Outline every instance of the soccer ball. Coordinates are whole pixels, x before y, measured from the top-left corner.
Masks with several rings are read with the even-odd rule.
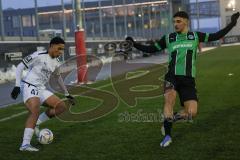
[[[39,143],[44,144],[50,144],[53,140],[53,135],[52,131],[46,128],[44,129],[42,129],[39,133],[38,139]]]

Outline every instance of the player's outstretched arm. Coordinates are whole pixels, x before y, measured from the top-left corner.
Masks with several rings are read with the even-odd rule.
[[[205,33],[198,32],[199,40],[201,42],[207,42],[214,41],[218,40],[222,38],[230,31],[231,31],[234,26],[236,26],[238,18],[239,18],[240,14],[238,11],[237,13],[235,13],[231,16],[231,20],[230,24],[229,24],[224,28],[219,31],[218,32],[209,34],[209,35]]]
[[[11,93],[11,97],[14,99],[18,99],[17,98],[20,93],[20,83],[22,75],[23,70],[24,70],[25,66],[22,61],[21,63],[19,63],[16,69],[16,81],[15,86],[12,91]]]
[[[75,100],[73,96],[69,94],[69,93],[66,86],[65,85],[63,80],[60,74],[57,76],[59,76],[58,79],[59,86],[61,87],[65,94],[65,96],[69,101],[72,105],[75,105]]]
[[[166,48],[165,36],[163,37],[159,40],[154,43],[155,44],[149,45],[143,45],[134,41],[134,40],[132,37],[128,37],[124,40],[128,41],[131,41],[133,43],[133,47],[141,51],[149,53],[154,53],[162,50]]]

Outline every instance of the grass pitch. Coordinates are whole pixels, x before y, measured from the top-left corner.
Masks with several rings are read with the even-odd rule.
[[[197,66],[198,71],[196,80],[199,98],[199,110],[197,118],[191,123],[178,123],[173,126],[173,142],[171,146],[167,148],[160,148],[159,144],[162,138],[160,131],[161,123],[158,121],[162,110],[163,98],[161,95],[145,99],[138,99],[136,107],[129,107],[124,101],[124,97],[119,97],[122,93],[117,94],[111,85],[99,89],[100,92],[106,92],[117,98],[118,106],[112,109],[110,113],[103,117],[87,122],[64,122],[58,119],[51,120],[42,125],[41,128],[48,128],[52,130],[55,138],[52,144],[46,145],[39,145],[34,137],[31,143],[41,149],[39,153],[29,153],[19,152],[18,149],[21,142],[26,114],[10,119],[0,123],[0,160],[24,160],[22,159],[34,160],[38,159],[45,160],[50,159],[73,160],[77,159],[94,160],[118,159],[119,160],[135,160],[139,159],[144,160],[203,160],[207,159],[216,160],[238,160],[240,156],[239,150],[240,134],[240,115],[239,117],[240,109],[240,63],[240,46],[232,46],[230,47],[224,47],[209,51],[205,54],[198,57]],[[99,99],[92,99],[86,96],[77,98],[78,105],[70,110],[75,113],[96,109],[96,106],[102,103]],[[0,109],[0,119],[25,111],[24,105],[20,104]],[[159,70],[159,75],[162,75],[162,67],[157,65],[148,70],[153,71]],[[110,83],[110,81],[105,81],[93,85],[97,87]],[[139,88],[146,90],[149,87],[146,85]],[[175,110],[180,108],[179,103],[176,103]],[[151,82],[152,78],[148,78],[145,82]],[[80,92],[76,87],[74,92]],[[140,115],[142,119],[136,119]],[[118,90],[119,93],[125,90]]]

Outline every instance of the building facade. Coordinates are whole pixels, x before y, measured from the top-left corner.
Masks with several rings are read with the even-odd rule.
[[[179,10],[183,10],[189,12],[192,18],[196,17],[196,5],[188,0],[117,0],[119,1],[111,0],[101,0],[103,1],[87,2],[82,2],[83,23],[86,33],[87,39],[123,39],[127,34],[137,38],[148,39],[156,39],[161,37],[162,35],[173,31],[172,20],[172,15]],[[75,22],[74,5],[72,4],[64,4],[64,11],[62,10],[63,6],[59,5],[60,6],[39,7],[37,12],[39,29],[38,31],[37,29],[35,8],[21,9],[8,9],[3,11],[3,16],[4,36],[9,37],[21,37],[22,39],[25,37],[36,37],[38,32],[42,38],[43,37],[51,36],[55,34],[66,35],[67,38],[73,38],[76,26]],[[219,10],[217,9],[213,10],[213,5],[216,9],[218,4],[216,1],[212,2],[199,3],[199,8],[200,18],[204,16],[207,17],[212,10],[212,16],[220,16],[215,13]],[[207,7],[210,3],[211,7]],[[208,13],[205,16],[204,13]]]
[[[238,0],[219,0],[220,2],[220,8],[221,22],[221,26],[224,27],[228,24],[230,23],[231,19],[231,15],[240,10],[240,1]],[[235,27],[226,35],[229,36],[239,36],[240,34],[239,30],[240,26],[240,22],[238,22],[237,27]]]

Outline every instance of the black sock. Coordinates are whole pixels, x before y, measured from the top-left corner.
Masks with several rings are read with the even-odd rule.
[[[167,135],[171,136],[172,120],[173,119],[167,118],[165,120],[164,118],[164,123],[165,135]]]

